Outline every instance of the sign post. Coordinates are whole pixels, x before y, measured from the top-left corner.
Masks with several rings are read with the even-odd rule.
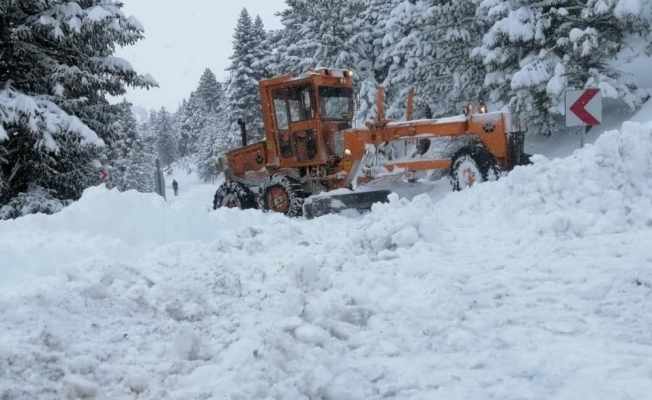
[[[565,92],[566,127],[579,126],[583,126],[582,134],[580,142],[580,147],[584,147],[585,135],[594,125],[600,125],[602,120],[602,99],[600,89],[595,88],[580,90],[570,90]]]
[[[102,181],[106,181],[108,177],[108,172],[103,170],[100,170],[100,180]]]

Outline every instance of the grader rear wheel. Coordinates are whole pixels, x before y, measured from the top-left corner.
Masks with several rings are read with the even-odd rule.
[[[217,190],[214,196],[213,207],[214,210],[220,207],[246,209],[254,209],[258,208],[256,197],[252,191],[243,183],[236,181],[225,181]]]

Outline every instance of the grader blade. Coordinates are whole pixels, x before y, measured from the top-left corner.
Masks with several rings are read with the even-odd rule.
[[[303,205],[303,214],[308,220],[329,214],[340,213],[349,210],[354,210],[360,212],[370,211],[374,203],[385,203],[389,202],[389,198],[390,190],[375,190],[373,191],[354,192],[343,194],[338,194],[330,195],[328,194],[310,197],[306,199]]]

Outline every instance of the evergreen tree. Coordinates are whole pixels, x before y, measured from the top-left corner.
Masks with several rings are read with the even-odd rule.
[[[221,83],[218,82],[213,72],[207,68],[201,76],[196,93],[201,103],[204,112],[208,114],[215,114],[219,106],[220,98],[222,90]]]
[[[387,84],[395,98],[387,114],[403,117],[405,111],[407,90],[411,88],[415,90],[415,105],[427,105],[434,111],[432,116],[437,117],[459,113],[464,103],[471,100],[476,101],[484,77],[482,64],[476,60],[470,60],[470,50],[480,43],[483,31],[481,26],[475,20],[476,6],[469,0],[443,2],[436,0],[423,0],[412,3],[405,1],[393,10],[387,27],[391,33],[388,38],[389,44],[383,53],[383,63],[389,67]]]
[[[175,145],[176,143],[176,160],[182,163],[181,167],[185,168],[188,171],[192,169],[187,164],[187,158],[190,153],[187,149],[182,149],[182,145],[183,139],[181,125],[182,127],[182,120],[183,110],[179,106],[176,111],[170,115],[172,125],[172,129],[174,140]]]
[[[560,127],[557,117],[564,113],[564,92],[568,89],[581,89],[589,87],[601,87],[603,96],[622,100],[633,110],[641,104],[642,94],[630,80],[612,66],[612,61],[622,45],[626,34],[640,34],[650,27],[638,14],[618,9],[616,0],[590,0],[583,2],[565,0],[535,2],[512,0],[500,1],[481,1],[478,10],[479,15],[488,16],[487,20],[492,26],[484,36],[482,45],[473,50],[473,54],[482,60],[487,70],[485,84],[490,91],[492,101],[506,103],[517,118],[530,118],[531,130],[548,136]]]
[[[153,110],[149,110],[149,115],[145,122],[144,122],[138,126],[138,130],[139,136],[143,145],[144,153],[155,170],[155,161],[158,156],[158,152],[156,140],[156,129],[157,113]]]
[[[119,106],[118,120],[116,123],[116,130],[121,133],[122,140],[116,143],[112,150],[115,161],[113,165],[109,170],[109,181],[106,187],[117,187],[120,191],[131,190],[137,190],[143,192],[150,192],[154,190],[154,176],[155,164],[150,154],[147,153],[143,141],[138,132],[136,120],[131,110],[131,105],[125,99]]]
[[[352,21],[352,35],[347,44],[356,59],[355,64],[347,68],[354,70],[354,79],[359,100],[356,112],[356,125],[363,125],[364,121],[375,118],[378,86],[383,84],[388,90],[386,80],[388,76],[389,68],[383,56],[385,42],[384,40],[388,33],[387,27],[391,11],[402,0],[369,0],[361,12],[359,17]]]
[[[197,167],[198,175],[203,181],[207,182],[213,180],[218,176],[217,165],[217,159],[219,155],[228,149],[228,143],[224,142],[224,137],[219,134],[224,130],[225,120],[218,114],[213,114],[208,119],[204,127],[201,132],[202,141],[197,154]]]
[[[280,17],[283,28],[279,30],[271,32],[268,36],[268,41],[274,44],[274,49],[268,57],[269,61],[268,64],[273,73],[278,76],[288,74],[292,74],[296,75],[305,72],[306,68],[302,64],[305,51],[297,45],[302,38],[302,31],[303,27],[311,17],[306,0],[286,0],[286,7],[282,12],[275,14]]]
[[[199,134],[199,141],[197,151],[197,165],[199,177],[205,181],[210,181],[216,178],[218,173],[217,168],[217,156],[230,148],[238,146],[228,134],[230,121],[228,114],[229,107],[225,100],[225,94],[221,84],[216,85],[214,101],[215,100],[216,107],[213,112],[208,114]]]
[[[258,82],[261,80],[269,78],[272,76],[270,72],[269,59],[271,54],[272,42],[268,39],[266,31],[265,31],[263,22],[260,16],[256,16],[252,31],[253,37],[253,46],[252,51],[253,61],[252,66],[254,79]]]
[[[210,69],[206,69],[200,79],[197,89],[191,93],[189,100],[184,102],[175,118],[178,122],[180,156],[198,153],[203,145],[203,129],[210,119],[223,112],[224,95],[224,91],[222,83],[218,82],[214,74]]]
[[[114,130],[117,108],[108,104],[105,95],[118,96],[124,94],[126,85],[147,88],[156,85],[152,78],[138,75],[126,61],[113,56],[116,45],[127,46],[142,38],[142,27],[134,18],[126,18],[120,9],[123,4],[114,0],[89,0],[73,3],[61,0],[4,0],[0,5],[0,145],[2,157],[0,168],[0,178],[3,188],[0,203],[8,204],[3,215],[11,217],[30,212],[52,212],[59,206],[79,197],[85,187],[99,182],[98,161],[107,161],[109,152],[101,147],[119,140]],[[28,192],[33,194],[38,201],[31,201]],[[44,207],[38,205],[42,199]]]
[[[171,114],[163,106],[157,114],[154,126],[156,137],[155,141],[158,155],[162,167],[168,167],[178,159],[178,144],[173,127],[173,120]]]
[[[185,157],[191,153],[191,143],[190,132],[185,129],[185,123],[187,112],[188,105],[188,101],[184,98],[182,101],[181,105],[175,114],[175,122],[177,125],[177,129],[179,136],[178,144],[179,146],[179,153],[180,157]]]
[[[238,119],[242,119],[246,124],[250,141],[262,139],[263,135],[262,113],[259,95],[258,83],[253,65],[255,58],[254,50],[258,39],[255,35],[251,18],[247,10],[243,9],[238,20],[233,39],[233,52],[230,65],[227,69],[229,73],[226,84],[227,96],[229,107],[229,125],[228,132],[234,137],[239,137],[239,127],[237,123]]]
[[[566,87],[577,89],[588,87],[599,87],[604,97],[622,100],[631,111],[638,109],[648,94],[637,88],[632,76],[620,71],[612,62],[624,45],[627,35],[646,37],[650,32],[650,20],[645,18],[639,3],[630,3],[639,7],[635,9],[615,0],[588,0],[585,8],[564,15],[569,27],[557,30],[564,33],[564,40],[557,41],[564,50],[564,54],[556,68],[552,82],[561,83]],[[560,95],[551,90],[551,95],[557,95],[556,103],[561,105],[554,112],[562,113],[563,100],[559,99]],[[562,77],[560,71],[564,72]]]
[[[352,48],[352,41],[357,23],[366,7],[366,2],[359,0],[286,0],[288,8],[280,14],[282,23],[284,27],[284,36],[279,42],[279,51],[284,55],[279,60],[278,70],[297,75],[305,73],[309,68],[318,67],[327,67],[348,69],[355,68],[359,57],[364,51],[359,52]]]
[[[196,91],[191,93],[189,99],[182,108],[179,116],[180,120],[179,128],[180,132],[180,148],[183,147],[187,154],[193,154],[197,152],[200,132],[205,124],[207,116],[203,103]]]

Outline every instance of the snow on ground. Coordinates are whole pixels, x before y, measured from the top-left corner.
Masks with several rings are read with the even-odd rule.
[[[212,202],[215,192],[224,179],[220,178],[207,183],[201,180],[192,166],[197,163],[194,158],[186,158],[179,163],[175,163],[169,168],[164,171],[164,177],[166,189],[166,200],[175,208],[182,206],[194,206],[201,207],[207,210],[212,210]],[[175,196],[172,185],[173,180],[176,180],[179,186],[178,196]]]
[[[173,173],[181,188],[179,197],[168,196],[168,203],[157,195],[89,188],[79,202],[52,216],[37,215],[0,223],[0,249],[3,265],[0,280],[0,399],[324,399],[495,399],[499,400],[644,399],[652,392],[652,278],[652,124],[625,123],[620,131],[605,132],[596,142],[564,159],[535,158],[535,165],[517,168],[508,177],[457,193],[415,196],[411,201],[392,196],[392,201],[356,218],[331,215],[308,221],[250,210],[210,209],[214,185],[202,185],[180,172]]]

